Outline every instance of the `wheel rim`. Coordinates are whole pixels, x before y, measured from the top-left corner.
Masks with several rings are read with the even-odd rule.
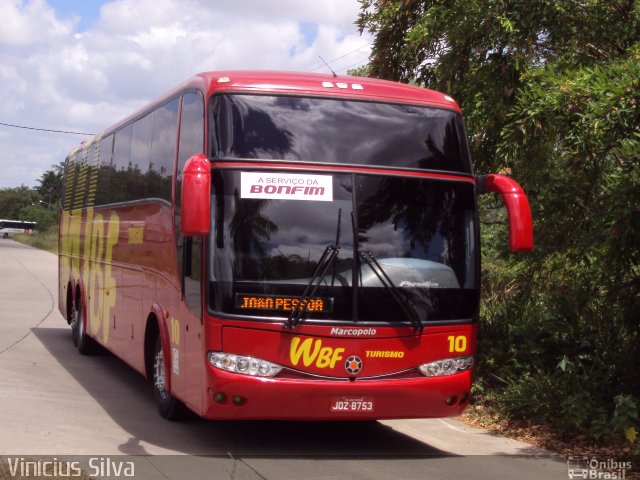
[[[70,324],[73,329],[77,328],[78,320],[78,311],[77,311],[74,306],[71,312],[71,319]]]
[[[82,341],[85,333],[85,324],[81,309],[79,307],[76,311],[77,330],[78,340],[80,342]]]
[[[70,325],[71,325],[74,344],[77,346],[80,339],[80,334],[79,330],[80,326],[80,317],[79,319],[80,314],[79,310],[74,306],[72,308]]]
[[[163,356],[162,349],[160,348],[156,355],[154,363],[154,385],[160,396],[164,399],[168,398],[168,394],[165,389],[164,357]]]

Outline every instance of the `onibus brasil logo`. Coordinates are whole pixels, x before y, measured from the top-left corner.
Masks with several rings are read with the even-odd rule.
[[[625,479],[627,470],[631,470],[633,464],[629,461],[621,461],[614,459],[600,460],[595,457],[581,456],[568,456],[567,461],[568,475],[569,479],[579,478],[584,479],[621,480]]]

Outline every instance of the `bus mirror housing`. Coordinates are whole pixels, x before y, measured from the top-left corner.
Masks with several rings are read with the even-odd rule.
[[[189,158],[183,168],[181,198],[181,233],[185,236],[195,236],[206,235],[210,232],[211,214],[211,165],[207,158],[204,154],[200,153]]]
[[[510,178],[503,175],[495,174],[489,174],[480,176],[476,178],[477,191],[480,194],[491,192],[501,194],[507,213],[509,225],[509,244],[511,251],[518,252],[524,252],[531,251],[533,247],[533,229],[530,205],[527,197],[520,185],[515,181]]]

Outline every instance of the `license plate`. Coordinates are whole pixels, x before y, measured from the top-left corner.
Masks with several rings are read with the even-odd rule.
[[[333,412],[374,412],[374,399],[371,397],[332,397],[330,411]]]

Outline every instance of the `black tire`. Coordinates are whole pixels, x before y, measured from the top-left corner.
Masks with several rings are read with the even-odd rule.
[[[80,354],[85,355],[92,355],[96,350],[96,342],[86,334],[86,321],[82,306],[81,304],[79,305],[74,305],[71,312],[71,323],[73,343],[77,348]]]
[[[155,345],[153,359],[153,377],[152,377],[154,396],[157,406],[159,414],[164,418],[168,420],[177,420],[183,417],[185,407],[180,401],[164,389],[165,382],[164,363],[164,355],[162,349],[160,336],[158,335]]]

